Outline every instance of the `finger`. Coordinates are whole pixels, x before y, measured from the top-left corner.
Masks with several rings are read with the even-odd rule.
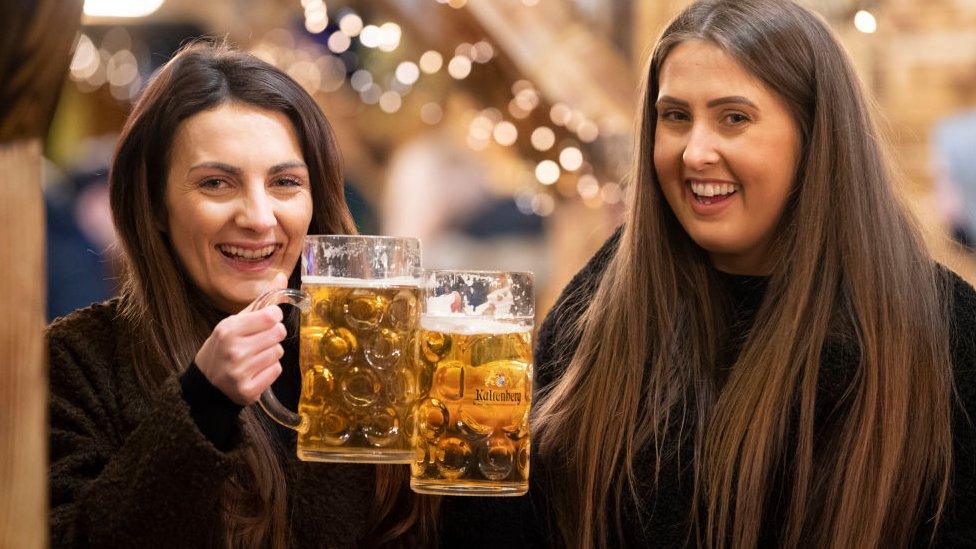
[[[236,377],[242,381],[246,381],[252,378],[260,371],[279,361],[284,355],[283,347],[278,343],[272,346],[256,352],[252,357],[242,362],[237,369]]]
[[[264,391],[278,378],[282,371],[281,363],[275,362],[257,373],[251,380],[246,383],[242,393],[250,403],[256,402]]]
[[[252,311],[257,309],[257,305],[267,293],[276,290],[287,288],[288,276],[282,271],[278,271],[271,281],[266,284],[263,290],[257,298],[244,309],[244,311]]]
[[[239,339],[237,344],[242,348],[249,350],[252,355],[260,352],[274,346],[284,340],[287,335],[287,330],[283,324],[279,322],[271,326],[269,329],[257,332]]]
[[[283,271],[279,271],[275,276],[271,282],[271,286],[268,291],[270,291],[273,289],[283,289],[287,287],[288,281],[288,277]]]
[[[238,337],[244,337],[259,333],[273,328],[275,324],[280,323],[283,319],[283,313],[280,307],[276,305],[270,305],[262,309],[251,311],[243,311],[239,313],[230,321],[232,333]]]

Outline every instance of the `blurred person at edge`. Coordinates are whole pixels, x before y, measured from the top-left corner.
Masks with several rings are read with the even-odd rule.
[[[47,318],[49,322],[78,308],[110,298],[114,294],[115,266],[114,247],[115,237],[109,204],[106,169],[72,174],[65,182],[52,182],[44,187],[45,196],[47,296]]]
[[[272,424],[252,405],[270,384],[287,406],[295,407],[300,389],[296,337],[288,335],[281,307],[254,308],[250,303],[267,289],[299,285],[299,257],[305,234],[351,234],[355,230],[344,200],[340,159],[333,132],[311,96],[281,71],[255,58],[223,46],[198,43],[184,48],[155,75],[125,124],[111,168],[111,205],[124,263],[121,297],[75,312],[54,322],[48,329],[50,369],[50,489],[52,545],[109,547],[164,546],[295,547],[422,543],[422,501],[405,489],[406,468],[300,462],[294,454],[295,433]]]
[[[714,0],[694,2],[672,21],[657,44],[647,74],[631,202],[626,223],[570,283],[540,328],[535,358],[534,447],[530,495],[520,502],[446,500],[440,518],[442,540],[448,545],[490,525],[496,542],[507,532],[512,544],[581,547],[795,547],[884,548],[914,546],[976,546],[976,442],[971,418],[976,415],[976,290],[929,257],[915,224],[895,197],[894,184],[865,96],[846,53],[821,18],[789,0]]]
[[[933,138],[933,157],[935,161],[935,204],[946,220],[955,239],[971,249],[976,248],[976,155],[976,109],[955,114],[940,121],[936,126]]]

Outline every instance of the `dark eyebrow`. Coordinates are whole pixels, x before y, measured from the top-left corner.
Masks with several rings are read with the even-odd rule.
[[[742,104],[758,109],[758,106],[747,98],[740,96],[729,96],[711,100],[705,105],[710,108],[721,105],[730,104]]]
[[[666,103],[678,105],[686,108],[690,106],[688,102],[683,100],[678,99],[667,95],[665,95],[658,98],[657,104]]]
[[[273,166],[269,169],[269,174],[276,174],[292,168],[300,168],[307,169],[307,165],[303,162],[297,161],[290,161],[277,164]]]
[[[706,105],[709,108],[727,104],[743,104],[758,109],[758,106],[753,102],[742,96],[727,96],[709,101]],[[665,95],[659,98],[657,102],[658,104],[665,103],[672,104],[686,108],[690,107],[689,102]]]
[[[215,169],[237,176],[243,173],[243,169],[221,162],[204,162],[191,167],[190,171],[201,168],[210,168]],[[289,161],[274,165],[268,171],[269,174],[274,175],[292,168],[300,168],[307,169],[306,163],[298,161]]]
[[[219,162],[205,162],[192,166],[189,171],[202,168],[210,168],[219,170],[234,175],[239,175],[243,172],[240,168]]]

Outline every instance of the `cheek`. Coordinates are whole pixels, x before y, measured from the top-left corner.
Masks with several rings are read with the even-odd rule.
[[[655,172],[659,183],[666,197],[670,201],[679,198],[682,192],[682,172],[681,145],[673,139],[669,139],[658,135],[655,139],[655,144],[653,158]]]
[[[168,216],[167,222],[168,233],[171,243],[184,262],[189,258],[185,257],[190,246],[190,240],[194,233],[193,218],[194,216],[189,213],[193,206],[179,201],[167,201]]]
[[[738,169],[733,165],[732,170],[740,176],[746,184],[748,205],[755,209],[754,213],[758,214],[764,218],[771,218],[776,219],[781,213],[790,194],[793,185],[795,174],[795,156],[779,154],[756,154],[760,149],[754,149],[738,157],[744,161],[739,164]],[[776,147],[779,151],[783,149]]]
[[[672,182],[681,180],[684,167],[683,156],[687,142],[683,136],[670,134],[665,131],[659,133],[655,136],[654,153],[653,157],[655,169],[662,182]]]
[[[311,221],[313,210],[311,196],[306,194],[300,197],[296,197],[285,202],[279,212],[279,220],[286,234],[290,240],[291,247],[300,247],[302,239],[307,233]]]
[[[202,201],[184,205],[177,216],[181,231],[186,235],[199,243],[212,239],[216,234],[233,216],[233,212],[223,204]]]
[[[183,203],[174,204],[175,208],[170,210],[174,213],[169,214],[171,242],[186,266],[192,269],[194,263],[206,262],[206,258],[216,237],[223,227],[232,216],[232,212],[222,205],[203,201],[187,201]]]
[[[673,161],[673,145],[658,132],[655,138],[654,145],[653,160],[655,171],[660,179],[665,179],[666,175],[674,170]]]

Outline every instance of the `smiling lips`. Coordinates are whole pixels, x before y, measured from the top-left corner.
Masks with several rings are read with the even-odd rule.
[[[739,184],[726,181],[716,180],[705,180],[689,179],[687,182],[690,188],[695,204],[702,206],[710,206],[717,205],[726,201],[738,192],[742,188]]]
[[[265,245],[238,245],[222,244],[217,246],[217,249],[226,257],[231,260],[257,263],[266,260],[271,257],[281,245],[273,243]]]

